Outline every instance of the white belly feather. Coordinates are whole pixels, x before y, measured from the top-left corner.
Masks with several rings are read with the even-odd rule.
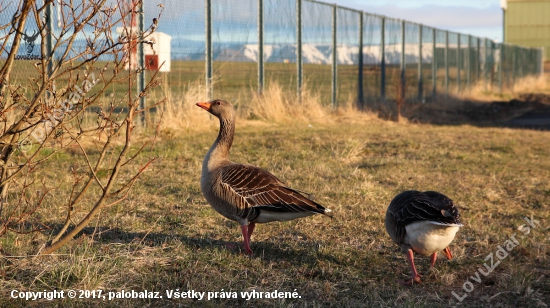
[[[256,223],[265,223],[273,221],[286,221],[309,216],[316,214],[316,213],[310,211],[296,212],[273,212],[269,211],[261,210],[259,216],[253,221]]]
[[[412,247],[414,251],[423,255],[428,256],[436,252],[442,251],[445,248],[451,243],[459,229],[463,225],[451,224],[442,224],[431,221],[418,221],[407,225],[405,228],[406,230],[405,243],[408,243]]]

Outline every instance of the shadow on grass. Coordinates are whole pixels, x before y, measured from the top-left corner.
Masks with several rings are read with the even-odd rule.
[[[73,240],[77,240],[85,236],[93,237],[94,241],[105,244],[112,244],[133,245],[155,247],[159,247],[170,241],[178,240],[179,241],[193,250],[213,250],[217,247],[221,247],[234,255],[244,255],[244,250],[242,247],[242,241],[228,241],[206,238],[193,237],[181,235],[155,232],[127,232],[118,228],[96,227],[86,227],[75,236]],[[302,242],[305,244],[298,249],[287,243],[275,243],[268,241],[255,241],[252,237],[251,248],[254,253],[251,257],[260,259],[267,262],[284,260],[288,262],[315,265],[319,260],[323,260],[335,263],[341,265],[345,265],[345,262],[331,255],[321,252],[322,248],[324,244],[313,240],[306,240]],[[54,225],[51,229],[54,233],[60,230],[63,225]]]
[[[523,94],[516,98],[506,101],[483,102],[477,101],[462,101],[455,98],[442,95],[435,101],[425,103],[406,101],[403,106],[402,116],[411,122],[439,125],[462,125],[467,124],[482,127],[495,127],[522,128],[541,130],[550,130],[550,95],[544,94]],[[370,110],[378,114],[381,118],[389,120],[397,120],[396,102],[389,100],[382,104],[374,104],[370,106]]]

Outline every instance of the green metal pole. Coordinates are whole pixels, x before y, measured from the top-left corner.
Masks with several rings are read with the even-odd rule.
[[[212,56],[212,5],[212,0],[205,0],[205,53],[206,79],[207,97],[209,101],[213,98],[213,94],[212,77],[213,73]]]
[[[264,7],[263,0],[258,0],[258,93],[263,93],[264,89],[264,23],[263,19],[264,11]]]
[[[47,70],[48,76],[52,76],[54,60],[53,55],[53,17],[52,8],[54,4],[52,2],[46,6],[45,15],[47,33],[46,34],[46,49],[48,60],[47,66]]]
[[[143,110],[140,117],[141,125],[144,126],[146,125],[145,112],[144,110],[146,106],[146,96],[141,94],[145,89],[145,64],[144,45],[143,41],[144,25],[144,17],[143,4],[140,0],[138,3],[139,6],[138,11],[138,16],[139,42],[137,52],[138,67],[140,70],[137,77],[138,79],[138,85],[137,90],[140,101],[139,106],[141,111]]]
[[[419,40],[419,47],[418,51],[419,55],[418,60],[418,97],[419,101],[422,101],[423,97],[423,76],[422,71],[423,67],[422,50],[423,45],[422,42],[422,37],[423,25],[419,23],[419,30],[418,34]]]
[[[446,95],[449,95],[449,32],[447,31],[445,31],[445,87]]]
[[[337,10],[338,6],[334,3],[332,10],[332,68],[332,106],[335,110],[337,107],[337,81],[338,83],[337,76]]]
[[[436,44],[437,44],[436,30],[434,27],[432,30],[433,47],[432,48],[432,96],[434,100],[436,96],[437,84],[437,48]]]
[[[517,76],[517,71],[516,73],[517,67],[517,56],[518,50],[517,52],[518,46],[512,46],[512,85],[512,89],[515,85],[515,84]]]
[[[492,63],[489,62],[490,56],[489,57],[490,47],[489,41],[486,37],[486,39],[484,39],[485,56],[484,75],[485,86],[485,90],[488,91],[489,87],[490,79],[490,73],[492,70]]]
[[[467,65],[467,77],[466,75],[467,91],[470,92],[471,90],[471,78],[472,68],[471,61],[472,63],[471,56],[471,48],[472,50],[471,41],[471,35],[468,35],[467,54],[467,59],[466,57]]]
[[[499,47],[499,85],[500,91],[502,94],[503,90],[503,77],[504,72],[503,68],[504,60],[504,44],[501,43]]]
[[[385,101],[386,93],[386,77],[385,44],[385,17],[381,17],[381,33],[380,50],[381,60],[380,58],[381,63],[380,64],[381,76],[380,91],[381,101],[383,102]]]
[[[461,34],[457,34],[457,52],[456,56],[457,66],[457,93],[460,93],[461,81]]]
[[[481,54],[481,40],[478,36],[476,39],[476,46],[477,46],[475,54],[476,70],[475,77],[475,81],[477,84],[480,80],[481,68],[481,60],[480,62]]]
[[[364,19],[363,12],[359,12],[359,44],[358,48],[359,52],[358,59],[358,96],[357,101],[358,99],[358,105],[360,109],[364,109],[364,102],[363,79],[363,54],[364,56],[363,49],[363,31]]]
[[[542,77],[544,73],[544,47],[540,47],[539,50],[539,55],[540,61],[539,59],[540,68],[539,72]]]
[[[406,76],[405,72],[406,68],[405,47],[405,25],[406,25],[404,20],[402,20],[401,25],[401,59],[400,63],[401,67],[400,84],[399,94],[401,98],[405,98],[405,90],[406,82],[405,78]]]
[[[297,22],[296,20],[297,46],[296,50],[297,74],[297,95],[300,99],[301,97],[302,84],[303,70],[302,47],[302,0],[296,0],[296,6],[297,4],[296,12],[296,16]]]

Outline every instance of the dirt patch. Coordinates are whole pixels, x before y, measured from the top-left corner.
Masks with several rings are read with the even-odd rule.
[[[468,124],[487,126],[496,126],[539,129],[550,130],[550,95],[546,94],[524,94],[516,98],[509,101],[477,102],[474,101],[436,102],[421,104],[416,104],[412,103],[405,107],[402,115],[410,121],[424,123],[453,125]]]

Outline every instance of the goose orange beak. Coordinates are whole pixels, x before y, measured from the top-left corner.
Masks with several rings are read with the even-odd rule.
[[[196,105],[201,108],[207,111],[211,111],[211,105],[213,105],[209,102],[197,102]]]

